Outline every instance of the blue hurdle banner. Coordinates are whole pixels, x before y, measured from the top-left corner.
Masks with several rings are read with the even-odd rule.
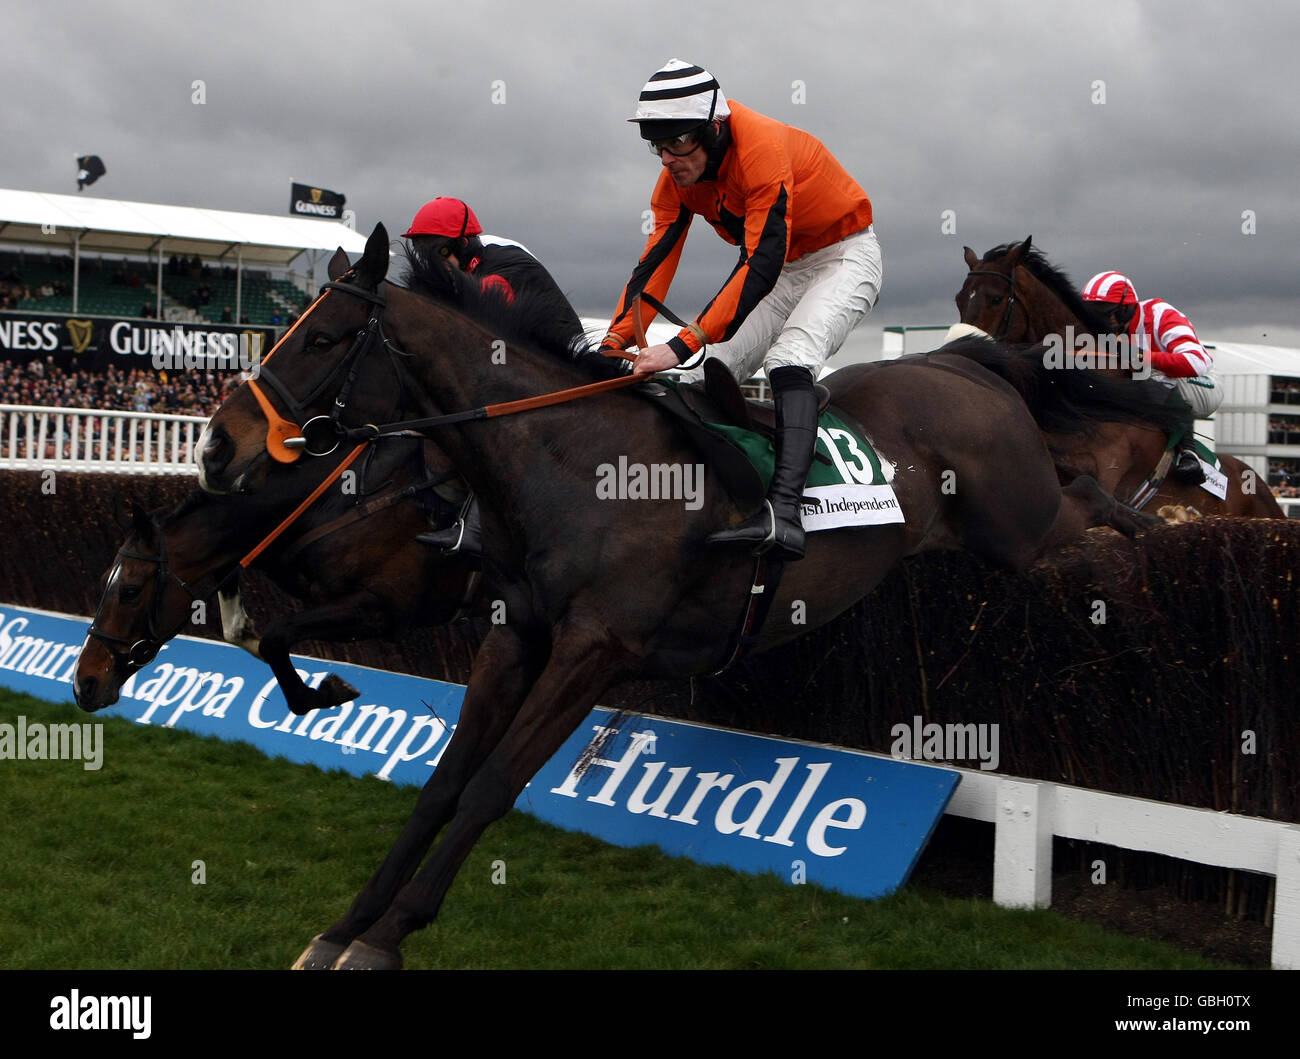
[[[871,754],[766,737],[645,715],[622,716],[598,707],[533,779],[515,806],[546,821],[624,846],[654,844],[671,854],[754,873],[773,872],[788,882],[813,882],[860,897],[882,897],[905,883],[960,779],[956,771]],[[249,742],[269,755],[421,787],[447,747],[460,715],[464,686],[300,656],[293,659],[306,683],[315,688],[332,671],[363,692],[357,700],[301,717],[291,714],[268,667],[235,646],[178,636],[124,685],[120,701],[101,713],[148,725]],[[89,620],[0,604],[0,685],[74,707],[71,684]],[[111,743],[104,756],[104,771],[112,769]]]

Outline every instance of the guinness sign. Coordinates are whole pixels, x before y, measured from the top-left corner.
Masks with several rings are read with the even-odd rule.
[[[298,216],[312,216],[337,220],[341,220],[346,197],[341,193],[297,183],[292,183],[290,214]]]

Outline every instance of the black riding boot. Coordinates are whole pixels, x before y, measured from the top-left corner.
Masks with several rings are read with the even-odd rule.
[[[448,528],[417,536],[418,541],[442,548],[445,554],[450,555],[456,554],[469,559],[482,559],[481,534],[481,519],[476,495],[471,492],[462,508],[459,519]]]
[[[1180,414],[1180,421],[1175,429],[1181,431],[1181,439],[1175,447],[1173,467],[1169,473],[1174,482],[1190,485],[1199,485],[1207,479],[1195,452],[1194,439],[1195,416],[1191,408],[1176,390],[1172,382],[1166,380],[1167,392],[1167,402],[1170,407],[1177,408]]]
[[[749,544],[757,555],[774,547],[783,559],[795,560],[805,555],[805,540],[800,511],[803,492],[814,455],[817,427],[817,400],[812,372],[800,367],[782,367],[773,369],[769,377],[773,389],[776,418],[775,466],[767,497],[758,512],[735,527],[711,534],[708,544]]]
[[[1173,479],[1180,483],[1190,485],[1198,485],[1206,481],[1206,476],[1191,442],[1188,441],[1180,444],[1172,474]]]

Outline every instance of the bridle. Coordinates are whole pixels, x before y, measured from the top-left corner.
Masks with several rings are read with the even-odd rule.
[[[209,596],[211,592],[201,594],[169,569],[165,538],[160,529],[158,533],[158,554],[151,555],[129,550],[125,544],[117,551],[118,558],[109,577],[120,576],[121,559],[130,558],[152,563],[156,566],[153,597],[148,614],[146,636],[133,640],[107,633],[97,627],[111,594],[105,593],[87,634],[101,641],[112,656],[115,669],[121,669],[130,675],[146,666],[175,634],[159,635],[159,625],[164,590],[169,580],[175,582],[189,595],[191,603]],[[232,571],[221,578],[215,587],[219,588],[236,571]]]
[[[246,381],[268,420],[268,453],[279,462],[292,462],[298,459],[300,450],[314,456],[327,456],[336,450],[346,431],[340,421],[354,385],[364,356],[377,341],[394,353],[400,354],[383,333],[382,316],[386,303],[382,288],[374,292],[340,281],[330,281],[323,285],[319,296],[260,364],[255,376]],[[266,363],[276,351],[305,320],[331,290],[339,290],[368,302],[373,306],[365,325],[357,331],[348,353],[329,370],[300,402]],[[330,389],[345,371],[346,376],[334,400],[330,413],[308,419],[306,409]],[[294,421],[288,421],[279,415],[259,387],[258,380],[265,381],[290,411]],[[341,280],[353,274],[351,269]]]
[[[1002,340],[1007,332],[1013,311],[1018,302],[1016,294],[1015,275],[1016,268],[1012,268],[1010,276],[994,270],[972,270],[968,272],[967,279],[974,277],[993,277],[1007,282],[1009,287],[1007,306],[1002,319],[996,332],[990,336],[996,340]],[[1021,308],[1028,320],[1028,311],[1022,303]]]
[[[387,302],[381,289],[373,293],[345,281],[356,273],[352,268],[338,280],[323,284],[321,293],[260,363],[254,377],[246,380],[268,421],[266,450],[276,462],[294,462],[303,451],[312,456],[329,456],[343,440],[367,443],[392,434],[421,435],[432,428],[485,419],[545,407],[647,381],[648,375],[625,375],[536,396],[420,419],[397,421],[381,425],[370,423],[350,428],[341,423],[363,356],[378,341],[391,353],[406,357],[411,355],[393,345],[383,332],[382,315]],[[330,292],[337,289],[374,305],[366,323],[357,333],[347,354],[317,383],[308,396],[299,402],[284,383],[264,365]],[[329,415],[319,415],[307,420],[306,408],[321,396],[346,368],[347,376],[335,398]],[[256,383],[264,378],[301,425],[282,418]]]

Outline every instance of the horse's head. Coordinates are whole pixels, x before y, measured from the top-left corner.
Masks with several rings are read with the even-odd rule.
[[[965,282],[955,298],[961,323],[975,328],[996,339],[1010,342],[1032,340],[1028,334],[1028,313],[1023,301],[1023,284],[1017,286],[1017,270],[1024,261],[1031,247],[1032,237],[1027,237],[1024,242],[996,248],[980,259],[970,247],[964,247],[965,260],[969,270]]]
[[[162,645],[191,620],[194,596],[188,586],[169,570],[165,533],[153,518],[137,508],[133,511],[130,530],[114,561],[101,579],[102,598],[78,659],[74,677],[74,696],[81,709],[91,712],[113,705],[118,699],[123,682],[155,658]]]
[[[1052,265],[1028,237],[1022,242],[996,246],[979,259],[969,247],[963,248],[969,272],[956,300],[962,325],[976,328],[1001,341],[1038,343],[1059,339],[1067,349],[1078,348],[1084,336],[1105,333],[1107,326],[1094,305],[1083,300],[1077,287],[1064,271]]]
[[[274,466],[327,453],[337,442],[336,432],[359,374],[364,375],[368,351],[384,342],[380,322],[385,300],[381,287],[389,267],[388,235],[382,224],[375,227],[360,261],[352,268],[342,248],[337,251],[329,265],[330,282],[247,380],[224,402],[211,419],[195,451],[202,489],[215,493],[254,493],[263,489]]]

